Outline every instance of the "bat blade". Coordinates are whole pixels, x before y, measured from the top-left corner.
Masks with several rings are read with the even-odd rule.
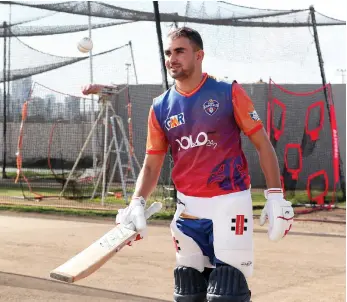
[[[122,225],[118,225],[112,229],[88,247],[70,259],[66,262],[50,272],[50,277],[57,280],[69,283],[72,283],[87,277],[97,270],[128,243],[136,238],[137,232]],[[145,212],[146,219],[161,209],[162,205],[156,202],[151,205]]]
[[[50,273],[50,277],[64,282],[73,283],[88,276],[94,272],[99,268],[130,241],[136,238],[137,232],[120,225],[119,224],[84,250],[60,266],[55,269]]]

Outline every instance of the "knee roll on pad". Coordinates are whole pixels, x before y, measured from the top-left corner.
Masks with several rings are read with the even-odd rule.
[[[206,300],[207,283],[204,277],[204,275],[197,270],[193,268],[181,266],[177,266],[174,271],[175,286],[174,295],[174,302],[205,302]]]
[[[250,302],[251,296],[249,288],[245,277],[241,271],[231,266],[219,266],[213,270],[210,276],[207,291],[207,302],[214,302],[216,301],[220,302]]]

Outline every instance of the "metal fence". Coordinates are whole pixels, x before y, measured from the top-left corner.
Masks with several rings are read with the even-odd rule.
[[[101,207],[100,199],[90,200],[90,188],[92,181],[80,181],[87,179],[88,171],[92,170],[92,147],[91,142],[84,151],[84,160],[79,167],[80,174],[76,177],[81,180],[75,183],[74,192],[62,199],[57,197],[64,184],[55,176],[64,174],[63,165],[66,173],[70,170],[79,153],[92,125],[88,120],[66,112],[66,118],[55,125],[50,118],[27,122],[24,127],[25,132],[22,138],[24,147],[23,152],[23,174],[29,181],[22,178],[17,184],[14,180],[17,168],[16,155],[21,124],[17,122],[8,122],[7,141],[7,179],[0,179],[0,201],[5,202],[11,200],[30,203],[34,200],[41,200],[41,204],[80,207]],[[130,85],[128,93],[120,93],[113,99],[112,104],[115,111],[121,117],[127,129],[127,137],[132,140],[135,155],[140,165],[144,160],[147,131],[147,121],[149,109],[153,99],[161,93],[162,89],[161,85]],[[344,168],[346,153],[345,115],[346,105],[345,101],[346,85],[332,85],[333,97],[335,105],[339,137],[339,146]],[[244,84],[243,86],[254,102],[258,114],[266,125],[269,117],[267,113],[269,93],[269,84]],[[265,181],[259,164],[257,152],[248,139],[243,136],[242,141],[244,151],[248,160],[253,188],[266,188]],[[302,117],[305,105],[302,98],[298,97],[287,107],[288,113],[289,130],[297,133],[300,140],[300,129],[304,129],[306,120]],[[163,167],[157,191],[151,199],[162,200],[170,196],[171,181],[170,177],[171,164],[168,156]],[[112,194],[106,201],[106,208],[114,205],[115,198],[123,198],[118,168],[112,182]],[[331,154],[331,131],[325,123],[325,134],[320,138],[318,154]],[[322,169],[332,173],[332,166],[330,158],[324,156],[320,158],[316,156],[304,159],[309,166],[319,163]],[[104,127],[100,124],[96,127],[97,151],[98,158],[102,160],[104,141]],[[283,85],[285,89],[298,93],[318,90],[319,85]],[[115,161],[114,153],[107,162],[108,176]],[[299,181],[296,190],[306,190],[306,178]],[[130,193],[134,186],[134,183],[128,182],[127,189]],[[130,117],[132,127],[131,133],[127,127]],[[316,100],[325,99],[323,95],[318,95]],[[129,100],[131,104],[131,116],[129,116]],[[67,110],[74,110],[72,106],[67,106]],[[1,154],[4,146],[1,142],[0,147]],[[49,148],[51,158],[46,157]],[[51,161],[51,168],[46,164]],[[43,103],[41,109],[48,105]],[[126,157],[122,161],[127,164]],[[3,122],[0,128],[2,132]]]

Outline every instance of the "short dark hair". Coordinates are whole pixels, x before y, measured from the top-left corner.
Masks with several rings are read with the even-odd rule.
[[[199,33],[195,30],[188,27],[181,27],[176,29],[175,29],[170,32],[169,31],[168,37],[172,38],[173,39],[181,37],[185,37],[189,39],[191,43],[195,44],[199,49],[203,50],[203,42],[201,37]]]

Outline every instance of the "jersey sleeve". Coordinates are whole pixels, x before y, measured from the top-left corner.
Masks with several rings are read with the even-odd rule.
[[[239,83],[234,82],[232,85],[232,100],[234,112],[235,119],[239,127],[244,133],[244,134],[248,136],[255,133],[263,128],[263,124],[254,108],[253,102]]]
[[[146,154],[162,154],[167,152],[168,148],[168,142],[164,132],[160,126],[153,109],[153,105],[150,108],[148,120],[148,130],[146,148]]]

